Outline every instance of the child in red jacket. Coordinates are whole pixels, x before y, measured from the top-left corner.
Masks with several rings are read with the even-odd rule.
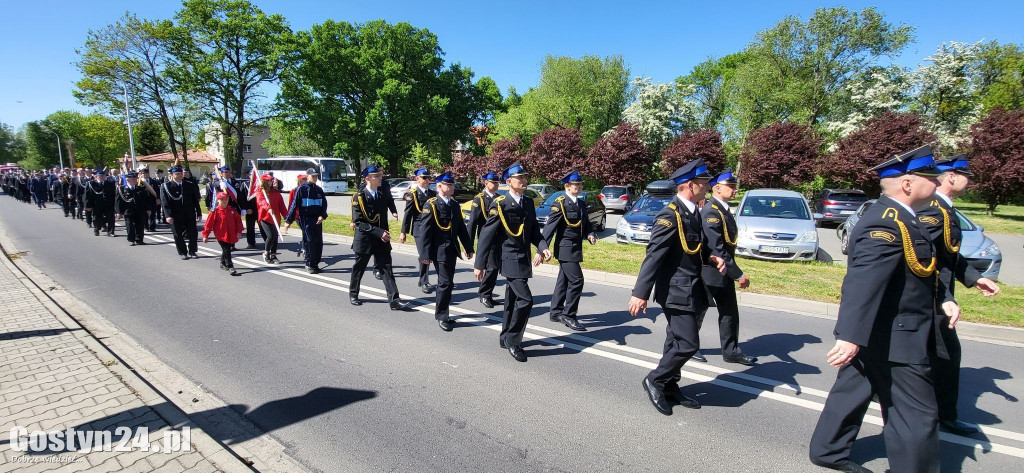
[[[228,272],[233,276],[237,275],[231,259],[231,254],[233,246],[238,240],[244,229],[241,222],[241,217],[237,210],[228,205],[229,195],[224,192],[220,192],[216,195],[217,207],[208,214],[202,234],[204,243],[208,241],[209,233],[213,231],[222,249],[220,268]]]

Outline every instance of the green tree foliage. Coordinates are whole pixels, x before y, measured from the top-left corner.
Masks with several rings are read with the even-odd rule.
[[[611,56],[603,59],[596,56],[585,56],[579,59],[557,56],[547,56],[541,70],[540,84],[522,96],[518,105],[510,106],[507,112],[496,115],[494,127],[498,138],[522,137],[527,142],[545,130],[554,127],[572,128],[580,131],[586,145],[591,145],[605,132],[618,125],[626,105],[632,101],[634,93],[629,81],[629,71],[621,56]],[[510,91],[510,102],[515,91]]]
[[[392,176],[401,174],[400,164],[418,143],[450,162],[452,143],[468,138],[470,126],[488,116],[488,108],[501,102],[491,79],[474,85],[471,80],[474,73],[456,63],[445,67],[437,37],[430,31],[404,23],[390,24],[380,19],[363,24],[329,21],[313,26],[309,32],[300,32],[297,39],[297,64],[282,77],[280,103],[288,115],[301,123],[306,134],[324,149],[352,159],[354,168],[371,159],[379,159],[388,164]]]
[[[934,54],[924,59],[931,63],[920,67],[913,73],[916,91],[915,99],[911,105],[911,110],[924,117],[930,130],[937,135],[940,152],[953,153],[966,142],[969,127],[977,121],[981,113],[981,106],[977,99],[971,79],[977,67],[977,58],[980,45],[955,42],[943,43]]]
[[[735,85],[734,78],[736,71],[743,63],[748,56],[746,52],[738,52],[715,59],[710,59],[695,66],[688,75],[677,78],[676,82],[681,86],[693,86],[688,97],[696,103],[696,129],[721,130],[725,128],[727,119],[732,112],[732,89]]]
[[[140,122],[133,123],[133,130],[135,151],[136,155],[142,156],[160,153],[167,151],[169,142],[162,127],[160,122],[156,120],[144,120]]]
[[[25,159],[26,145],[23,134],[16,133],[14,129],[9,125],[4,123],[0,123],[0,164],[4,164],[14,162],[18,162]]]
[[[987,112],[997,107],[1011,110],[1024,108],[1024,53],[1018,45],[1012,43],[1001,45],[996,41],[982,44],[977,54],[979,62],[975,78],[976,86],[983,112]]]
[[[58,111],[37,122],[30,122],[26,127],[26,138],[28,146],[27,159],[38,167],[48,167],[56,165],[59,160],[54,132],[59,134],[62,145],[73,148],[75,160],[91,166],[103,167],[111,164],[128,152],[129,146],[126,126],[119,120],[99,114],[82,115],[81,113],[69,111]],[[65,165],[69,165],[69,156],[65,153]]]
[[[303,134],[300,125],[280,119],[271,119],[269,123],[269,137],[261,144],[271,156],[324,156],[324,150],[314,141]]]

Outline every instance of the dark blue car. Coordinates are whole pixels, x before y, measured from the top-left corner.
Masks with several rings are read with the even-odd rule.
[[[676,186],[670,181],[662,180],[650,183],[646,188],[646,192],[639,200],[626,210],[623,216],[619,221],[616,228],[616,242],[624,244],[634,243],[632,244],[648,245],[656,215],[674,198]]]
[[[579,198],[584,199],[589,212],[589,219],[596,233],[604,230],[606,225],[606,210],[604,204],[596,197],[595,193],[585,191],[580,194]],[[550,210],[558,197],[564,195],[566,191],[559,191],[550,195],[536,210],[538,222],[542,227],[545,224],[550,213]]]

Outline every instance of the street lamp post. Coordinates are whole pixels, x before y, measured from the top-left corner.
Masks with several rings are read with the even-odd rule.
[[[57,139],[59,157],[60,161],[61,170],[63,171],[64,168],[63,163],[61,144],[60,141],[59,136],[56,131],[51,130],[55,135]]]

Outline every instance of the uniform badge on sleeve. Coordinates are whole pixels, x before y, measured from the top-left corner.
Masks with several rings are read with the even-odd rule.
[[[939,220],[935,218],[930,216],[919,216],[919,220],[923,222],[928,224],[935,225],[939,224]]]
[[[661,225],[670,228],[674,226],[674,224],[668,220],[663,218],[658,218],[655,223],[658,225]]]
[[[719,219],[714,217],[710,217],[705,220],[709,223],[719,223],[720,221]]]
[[[871,239],[872,238],[877,239],[881,239],[891,243],[896,239],[895,235],[891,233],[883,231],[871,231],[869,235]]]

